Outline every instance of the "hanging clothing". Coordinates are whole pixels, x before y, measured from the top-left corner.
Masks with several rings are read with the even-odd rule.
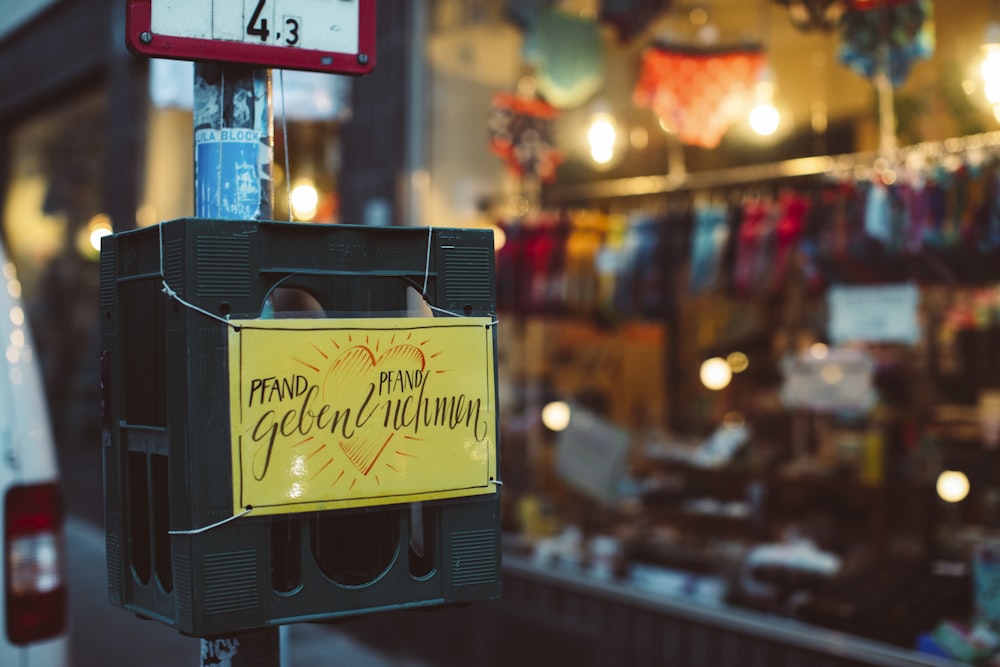
[[[662,220],[641,215],[634,215],[626,230],[619,249],[617,267],[618,274],[615,285],[614,305],[619,314],[625,319],[647,316],[658,311],[657,301],[661,296],[660,264],[656,254],[659,232],[666,223]]]
[[[522,97],[509,93],[500,92],[494,96],[489,117],[489,144],[492,151],[502,159],[510,171],[520,177],[532,177],[547,181],[553,180],[557,167],[563,160],[563,156],[555,146],[554,133],[554,121],[559,112],[549,104],[541,100]]]
[[[905,233],[904,251],[912,255],[917,255],[922,250],[925,237],[930,227],[930,212],[926,184],[911,184],[905,183],[899,186],[899,194],[905,217],[907,221]]]
[[[496,271],[498,279],[496,283],[497,299],[497,307],[499,311],[522,311],[525,302],[523,285],[525,272],[524,265],[524,238],[523,227],[519,221],[500,221],[498,225],[504,234],[505,242],[496,254]]]
[[[890,196],[888,187],[881,183],[874,183],[868,193],[865,215],[865,229],[869,236],[881,242],[886,246],[891,245],[894,239],[892,223]]]
[[[873,79],[883,68],[894,88],[904,84],[916,60],[931,58],[935,48],[935,37],[933,19],[933,3],[929,0],[855,0],[841,20],[839,34],[841,41],[837,51],[838,60],[844,65],[867,79]],[[885,48],[885,58],[880,52]]]
[[[798,195],[791,190],[782,194],[779,202],[780,216],[775,227],[776,245],[770,280],[769,291],[776,292],[783,286],[791,267],[792,257],[804,230],[806,217],[809,211],[810,202],[806,197]]]
[[[728,240],[729,229],[726,206],[708,203],[697,203],[694,210],[695,221],[691,249],[690,292],[697,294],[711,291],[715,289],[719,280],[722,254]]]
[[[595,256],[595,266],[598,282],[597,306],[599,314],[607,321],[614,321],[623,310],[623,304],[618,302],[618,286],[621,280],[627,251],[625,244],[629,230],[627,217],[619,214],[608,214],[607,230],[602,243]]]
[[[565,245],[565,302],[569,311],[581,315],[594,313],[598,307],[599,287],[599,276],[597,266],[597,256],[603,245],[607,231],[608,223],[606,214],[595,211],[577,211],[572,214],[570,228]]]
[[[735,244],[734,265],[732,271],[732,286],[735,293],[742,296],[748,296],[753,293],[755,285],[757,258],[762,251],[761,246],[765,234],[766,220],[769,204],[763,200],[754,198],[745,202]]]
[[[668,129],[676,134],[683,144],[714,148],[732,124],[745,117],[754,99],[754,89],[766,64],[766,59],[760,48],[705,48],[660,45],[645,49],[642,55],[641,74],[633,93],[634,102],[639,107],[652,109]]]
[[[529,32],[525,41],[525,60],[534,66],[536,83],[539,94],[554,107],[562,109],[579,106],[593,95],[602,87],[604,80],[604,53],[599,24],[593,19],[576,16],[552,9],[539,9],[533,29]]]

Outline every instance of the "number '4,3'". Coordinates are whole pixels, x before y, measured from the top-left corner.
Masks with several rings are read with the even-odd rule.
[[[246,27],[246,34],[255,37],[259,37],[262,42],[267,42],[271,33],[268,27],[268,19],[261,16],[267,0],[258,0],[256,7]],[[285,17],[284,21],[285,29],[284,43],[289,46],[293,46],[297,44],[299,40],[299,19],[292,17]],[[280,32],[276,34],[276,40],[281,39],[282,35]]]

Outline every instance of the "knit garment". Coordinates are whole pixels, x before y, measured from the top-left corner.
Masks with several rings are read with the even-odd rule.
[[[706,48],[661,46],[647,48],[642,55],[641,74],[633,93],[634,102],[639,107],[652,109],[668,129],[676,134],[683,144],[714,148],[733,123],[746,117],[754,98],[754,89],[766,64],[766,58],[759,48]]]

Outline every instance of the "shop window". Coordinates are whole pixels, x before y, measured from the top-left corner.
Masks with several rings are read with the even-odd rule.
[[[99,284],[98,251],[90,240],[110,231],[111,222],[105,212],[106,172],[106,93],[101,87],[28,116],[9,127],[7,137],[9,149],[5,170],[9,177],[1,186],[2,236],[10,256],[18,268],[27,309],[46,382],[57,437],[99,442],[98,386],[92,379],[98,375],[97,297]]]
[[[18,265],[19,273],[29,305],[51,287],[70,287],[55,273],[60,270],[55,264],[65,265],[61,269],[71,268],[81,260],[75,237],[94,217],[103,213],[103,198],[105,187],[106,149],[104,133],[93,130],[105,126],[106,102],[103,91],[97,91],[41,113],[34,114],[22,122],[15,124],[10,132],[9,178],[2,208],[4,239],[11,258]],[[49,285],[46,281],[54,281],[60,285]]]

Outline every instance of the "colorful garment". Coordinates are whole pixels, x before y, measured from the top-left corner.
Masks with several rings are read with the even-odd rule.
[[[691,293],[703,293],[712,291],[717,287],[721,265],[721,257],[728,240],[729,230],[726,206],[707,203],[700,203],[695,206],[695,220],[691,246],[691,263],[689,289]]]
[[[880,51],[887,48],[887,61],[884,66],[892,85],[897,87],[904,83],[916,61],[929,58],[934,54],[935,40],[933,17],[933,3],[929,0],[854,0],[851,7],[845,14],[840,24],[839,34],[841,41],[837,54],[839,62],[866,78],[873,79],[882,67]]]
[[[513,94],[500,92],[494,96],[489,119],[489,142],[491,150],[503,159],[509,170],[516,175],[538,178],[544,181],[552,180],[555,176],[556,168],[564,160],[554,143],[554,120],[558,114],[557,110],[542,100],[520,97]]]
[[[734,264],[732,270],[732,286],[736,294],[749,297],[755,290],[757,281],[758,257],[764,252],[763,243],[766,236],[768,223],[767,219],[771,204],[767,201],[754,198],[744,202],[742,220],[738,229],[735,245]]]
[[[528,32],[524,46],[525,60],[533,65],[539,94],[553,106],[562,109],[579,106],[598,91],[604,83],[604,53],[599,24],[593,19],[572,15],[556,10],[539,10],[533,29]]]
[[[646,49],[642,56],[641,75],[633,93],[634,102],[639,107],[652,109],[668,129],[676,134],[683,144],[714,148],[732,124],[745,117],[753,102],[755,87],[766,64],[766,58],[759,48],[706,48],[667,46],[662,45]]]
[[[790,191],[782,194],[779,201],[781,215],[775,226],[775,246],[770,278],[770,292],[777,292],[784,284],[791,266],[792,258],[804,229],[806,216],[809,210],[809,199]]]
[[[662,295],[662,265],[657,254],[661,229],[666,224],[664,220],[637,216],[628,226],[620,248],[614,303],[620,315],[625,319],[647,316],[659,312]]]

